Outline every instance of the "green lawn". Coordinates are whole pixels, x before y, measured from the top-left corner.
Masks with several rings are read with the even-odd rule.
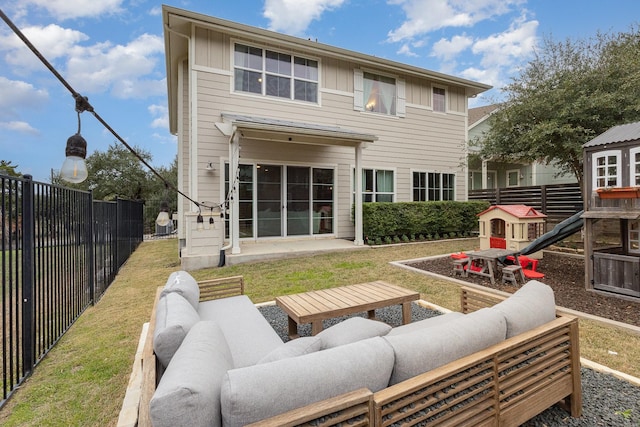
[[[128,380],[142,325],[149,319],[156,288],[164,284],[169,274],[180,268],[176,239],[143,243],[132,256],[100,301],[85,312],[51,352],[36,368],[34,374],[0,411],[0,423],[4,426],[100,426],[115,425]],[[389,265],[389,261],[415,258],[471,249],[477,245],[477,240],[471,239],[464,241],[444,241],[339,253],[202,270],[192,273],[198,279],[221,277],[240,274],[245,277],[246,293],[254,302],[268,301],[278,295],[376,280],[385,280],[420,292],[423,299],[454,310],[458,309],[459,293],[457,285]],[[592,322],[581,321],[581,354],[594,361],[636,376],[640,376],[640,337],[598,325]],[[618,354],[613,360],[607,350],[615,350]]]

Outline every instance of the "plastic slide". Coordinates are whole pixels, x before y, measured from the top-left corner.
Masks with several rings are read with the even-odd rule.
[[[520,252],[523,255],[530,254],[543,249],[581,230],[584,221],[581,217],[584,211],[580,211],[556,225],[553,229],[533,241]]]

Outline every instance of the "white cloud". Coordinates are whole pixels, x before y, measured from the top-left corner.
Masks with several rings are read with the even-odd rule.
[[[149,112],[154,118],[151,124],[151,128],[160,128],[168,130],[169,128],[169,122],[168,109],[166,106],[154,104],[148,107]]]
[[[157,63],[164,52],[164,45],[161,37],[147,34],[143,34],[136,39],[125,45],[113,45],[109,42],[96,44],[88,47],[76,46],[69,53],[69,57],[67,65],[67,74],[72,85],[77,86],[77,90],[96,93],[110,91],[115,96],[122,98],[142,98],[152,95],[159,95],[165,92],[164,78],[159,75],[157,79],[149,78],[154,72]]]
[[[389,0],[389,4],[401,6],[406,15],[406,20],[400,27],[388,33],[388,41],[397,42],[416,37],[438,29],[449,27],[469,27],[480,21],[504,14],[510,11],[512,6],[520,4],[527,0]]]
[[[472,48],[473,53],[482,55],[481,65],[487,67],[493,67],[497,66],[508,67],[515,63],[520,63],[530,57],[538,41],[536,34],[538,26],[538,21],[526,21],[519,20],[511,25],[509,29],[501,33],[493,35],[485,39],[477,41]]]
[[[396,53],[400,55],[404,55],[413,57],[417,57],[418,55],[412,51],[410,45],[405,43],[401,47]]]
[[[39,131],[26,122],[20,121],[11,121],[7,122],[0,122],[0,129],[10,131],[27,134],[36,135],[40,135]]]
[[[123,0],[23,0],[22,6],[33,5],[46,10],[57,19],[61,20],[78,18],[83,17],[96,17],[108,14],[115,14],[121,12]]]
[[[79,31],[63,28],[55,24],[51,24],[44,27],[32,26],[28,26],[21,30],[24,35],[28,38],[37,50],[50,62],[56,61],[55,60],[68,54],[70,50],[80,42],[88,40],[88,36]],[[12,33],[0,36],[0,51],[6,51],[5,60],[7,63],[17,67],[33,70],[44,69],[44,65],[26,45],[15,35]]]
[[[344,4],[346,0],[266,0],[263,13],[263,16],[270,21],[269,29],[295,35],[301,35],[307,28],[312,21],[320,18],[323,12],[337,9]]]
[[[18,117],[18,110],[22,108],[36,108],[40,106],[48,100],[48,95],[47,90],[37,89],[31,84],[21,81],[10,80],[4,77],[0,76],[0,103],[0,117]]]
[[[149,15],[154,16],[159,16],[162,14],[162,10],[161,6],[156,6],[149,10]]]
[[[466,35],[457,35],[448,40],[443,38],[433,44],[432,51],[432,55],[446,61],[450,61],[473,44],[473,38]]]

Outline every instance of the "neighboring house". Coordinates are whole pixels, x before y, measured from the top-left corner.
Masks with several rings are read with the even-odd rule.
[[[216,264],[219,250],[231,249],[232,254],[240,253],[245,242],[265,239],[312,238],[322,237],[352,239],[358,245],[362,245],[362,202],[388,202],[432,200],[466,200],[467,192],[463,150],[467,136],[467,99],[488,90],[491,86],[396,62],[163,5],[169,108],[170,131],[178,136],[179,189],[193,199],[211,205],[225,203],[226,227],[217,210],[201,209],[205,227],[197,227],[198,206],[182,198],[178,214],[183,264],[193,268]]]
[[[469,190],[490,189],[512,187],[576,183],[576,178],[571,174],[556,176],[559,171],[557,167],[538,162],[530,163],[510,163],[494,161],[490,159],[481,159],[476,155],[480,150],[483,138],[490,126],[489,118],[498,108],[497,104],[468,109],[469,124],[468,133],[470,143],[468,151],[469,155],[468,163],[469,173]]]

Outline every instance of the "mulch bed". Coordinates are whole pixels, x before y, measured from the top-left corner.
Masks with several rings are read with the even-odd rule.
[[[633,325],[640,326],[640,302],[635,302],[586,290],[585,285],[584,262],[582,258],[569,256],[558,253],[545,252],[543,259],[539,262],[537,270],[545,274],[545,278],[541,281],[551,286],[555,294],[556,304],[563,307]],[[452,260],[448,257],[439,258],[407,264],[413,267],[445,276],[454,277]],[[518,288],[503,284],[498,277],[496,284],[492,285],[489,279],[474,274],[462,279],[458,274],[456,278],[487,287],[513,293]]]

